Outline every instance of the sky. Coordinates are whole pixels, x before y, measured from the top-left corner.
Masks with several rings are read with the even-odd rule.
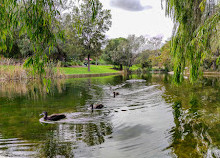
[[[173,23],[171,19],[167,17],[165,17],[165,10],[161,8],[161,0],[100,0],[103,5],[104,10],[105,9],[109,9],[111,10],[112,18],[112,25],[110,29],[106,34],[107,38],[112,38],[125,37],[125,38],[130,34],[134,34],[137,36],[143,35],[152,37],[157,36],[163,36],[165,40],[171,37],[172,33],[173,25]]]

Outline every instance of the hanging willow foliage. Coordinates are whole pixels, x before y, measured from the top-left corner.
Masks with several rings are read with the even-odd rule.
[[[60,13],[55,9],[54,0],[23,0],[19,1],[15,0],[2,0],[2,2],[0,5],[0,38],[1,36],[0,45],[0,51],[5,52],[9,48],[7,43],[7,39],[12,39],[9,43],[10,47],[13,45],[13,35],[14,30],[19,30],[19,35],[26,34],[31,42],[34,53],[34,55],[25,61],[25,66],[32,66],[35,73],[42,75],[45,71],[44,72],[44,68],[47,62],[47,58],[44,53],[43,53],[46,47],[52,48],[54,43],[56,42],[57,36],[62,36],[61,31],[56,31],[59,33],[54,33],[54,27],[58,29],[58,22],[55,17]],[[53,27],[52,26],[53,23]]]
[[[189,67],[190,77],[190,81],[193,82],[198,78],[199,74],[201,74],[201,68],[200,66],[203,60],[207,53],[210,53],[210,37],[215,38],[211,36],[218,30],[216,28],[218,24],[219,26],[220,11],[216,4],[214,3],[215,1],[211,4],[212,0],[207,2],[206,0],[166,0],[166,14],[171,17],[174,21],[175,25],[174,29],[174,33],[171,44],[171,53],[173,54],[174,62],[174,81],[179,84],[183,80],[183,76],[186,65]]]
[[[23,66],[29,67],[33,67],[34,74],[39,74],[41,77],[45,72],[45,67],[47,63],[47,57],[44,51],[49,46],[49,53],[53,49],[53,45],[56,44],[57,39],[63,38],[63,31],[59,27],[59,22],[57,18],[60,14],[57,8],[56,4],[62,5],[62,0],[1,0],[0,7],[0,52],[6,52],[7,49],[11,49],[13,44],[13,34],[14,30],[19,30],[19,35],[26,34],[29,39],[30,39],[34,54],[33,56],[28,58]],[[90,0],[91,5],[93,13],[91,16],[92,19],[95,19],[96,15],[96,8],[92,0]]]

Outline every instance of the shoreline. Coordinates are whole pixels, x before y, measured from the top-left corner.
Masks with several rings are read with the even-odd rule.
[[[125,73],[122,71],[118,71],[120,72],[111,73],[107,73],[93,74],[72,74],[64,75],[63,79],[64,78],[68,78],[66,79],[71,78],[78,78],[93,77],[97,77],[108,76],[121,74]]]
[[[201,72],[203,73],[202,76],[215,77],[220,77],[220,72],[215,71],[217,72],[212,72],[204,71],[206,72]],[[167,73],[171,75],[172,75],[175,73],[172,71],[170,72]],[[190,74],[188,73],[186,73],[183,75],[188,77]]]
[[[97,74],[99,73],[89,74],[66,74],[65,76],[65,74],[57,76],[58,77],[49,78],[52,79],[63,79],[76,78],[80,78],[93,77],[97,77],[108,76],[115,75],[124,74],[124,72],[122,71],[118,71],[120,72],[110,73],[103,73]],[[31,78],[21,78],[23,79],[18,78],[14,78],[8,79],[0,78],[0,82],[9,81],[18,81],[31,80],[35,80],[38,78],[33,78],[29,77]]]
[[[80,66],[74,67],[68,67],[70,68],[62,67],[55,67],[53,72],[51,73],[51,69],[45,70],[47,73],[43,78],[50,79],[59,79],[64,78],[62,79],[69,78],[76,78],[91,77],[95,77],[121,74],[125,73],[123,71],[113,70],[112,65],[103,65],[99,66],[95,65],[91,65],[92,71],[90,72],[88,72],[86,67],[83,66],[79,67]],[[0,82],[9,81],[19,81],[36,80],[40,80],[38,75],[28,75],[28,73],[22,66],[10,65],[0,65]]]
[[[109,73],[102,73],[86,74],[63,74],[56,77],[50,79],[62,79],[77,78],[81,78],[94,77],[98,77],[107,76],[116,75],[125,74],[124,71],[117,71],[119,72]],[[0,78],[0,82],[9,81],[19,81],[30,80],[34,80],[38,78],[33,78],[29,77],[31,78],[14,78],[8,79]],[[220,77],[220,72],[208,72],[206,71],[205,73],[204,71],[202,76],[209,77]],[[153,71],[149,73],[154,73],[158,74],[163,72],[157,71]],[[175,73],[172,71],[170,72],[167,73],[171,75],[172,75]],[[187,77],[189,76],[189,73],[185,74],[183,75]]]

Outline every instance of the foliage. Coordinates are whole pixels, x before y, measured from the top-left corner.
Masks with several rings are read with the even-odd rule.
[[[104,59],[105,60],[114,65],[120,65],[120,69],[122,69],[122,66],[126,66],[129,67],[133,65],[138,53],[140,53],[141,52],[143,47],[142,47],[145,42],[145,38],[143,36],[137,37],[134,35],[129,35],[127,39],[123,38],[118,38],[109,40],[107,45],[104,51],[103,57]]]
[[[62,61],[61,66],[65,67],[72,66],[81,66],[84,64],[79,60],[73,60],[75,59],[68,61],[67,62],[63,62]]]
[[[20,66],[15,66],[17,67],[11,66],[1,65],[0,68],[0,80],[19,80],[26,79],[27,77],[25,70]]]
[[[124,38],[115,38],[117,39],[112,39],[108,40],[107,45],[105,48],[104,53],[102,56],[103,59],[107,62],[114,65],[118,65],[122,62],[120,60],[119,47],[120,43],[122,43],[126,41],[126,39]]]
[[[110,10],[103,9],[103,5],[101,4],[99,0],[93,0],[93,5],[90,4],[90,0],[83,0],[81,4],[77,7],[77,6],[74,7],[72,15],[72,23],[74,27],[73,30],[77,38],[78,37],[79,38],[81,43],[83,47],[83,54],[88,56],[88,60],[92,55],[97,56],[98,56],[101,51],[101,46],[104,40],[105,40],[105,36],[104,33],[108,30],[111,25],[111,17]],[[96,14],[95,19],[92,19],[91,16],[93,14],[93,10],[92,7],[94,6],[96,7],[95,14]],[[90,62],[88,62],[88,71],[90,71]]]
[[[54,50],[54,45],[60,54],[60,48],[57,39],[63,39],[63,32],[60,26],[60,18],[61,20],[60,12],[62,8],[69,9],[70,7],[66,5],[62,5],[65,3],[72,4],[72,1],[62,0],[18,0],[20,1],[12,0],[2,0],[0,7],[0,46],[0,53],[5,55],[7,57],[21,57],[30,56],[24,65],[27,67],[33,67],[34,72],[40,74],[41,77],[44,72],[44,69],[48,61],[47,57],[51,52],[51,50]],[[90,5],[91,13],[89,16],[92,22],[94,22],[98,13],[98,7],[97,3],[93,0],[88,0],[88,4]],[[18,53],[19,56],[14,55]],[[22,37],[22,39],[18,38]]]
[[[127,39],[127,43],[126,43],[127,45],[125,47],[125,51],[126,49],[129,55],[129,57],[128,55],[126,60],[128,61],[124,64],[129,67],[133,65],[138,54],[143,51],[146,40],[145,37],[141,36],[137,37],[134,35],[129,35]]]
[[[12,0],[4,0],[0,6],[0,29],[1,27],[0,34],[1,38],[0,43],[0,51],[2,52],[9,51],[15,43],[15,38],[17,37],[12,34],[16,31],[18,31],[19,36],[25,34],[26,34],[28,39],[31,41],[30,43],[33,49],[34,55],[27,60],[24,66],[33,66],[33,70],[37,73],[41,74],[45,72],[44,68],[47,61],[47,58],[43,52],[48,45],[51,49],[56,41],[56,38],[62,36],[62,31],[54,32],[53,27],[59,29],[58,22],[55,17],[60,14],[56,8],[53,0],[39,0],[35,1],[29,0],[16,1]],[[52,28],[52,23],[54,24]],[[8,38],[10,40],[8,43]]]
[[[25,68],[19,65],[0,65],[0,80],[4,80],[8,81],[13,80],[20,80],[34,79],[38,77],[40,77],[33,73],[32,74],[32,70],[28,68]],[[52,63],[47,63],[47,66],[45,68],[45,78],[57,78],[62,76],[63,75],[60,71],[59,65],[58,67],[56,64],[56,66]],[[50,84],[50,80],[48,80],[48,81],[44,79],[43,82],[45,82],[45,86],[46,85]],[[53,68],[56,67],[56,70]]]
[[[168,71],[169,71],[173,69],[172,57],[170,51],[170,41],[167,41],[167,43],[165,43],[163,47],[160,49],[161,55],[159,57],[159,64],[161,68],[163,66],[167,72]]]
[[[65,41],[65,42],[61,44],[61,46],[63,50],[67,55],[67,61],[76,60],[84,60],[84,56],[83,51],[84,53],[84,48],[82,42],[78,36],[76,30],[77,29],[73,27],[73,22],[71,14],[66,14],[63,18],[62,23],[63,24],[61,24],[65,31],[64,37]]]
[[[220,9],[216,8],[215,1],[206,2],[206,0],[186,0],[188,1],[182,0],[178,1],[174,0],[166,0],[166,14],[172,17],[175,23],[174,35],[171,42],[171,52],[174,58],[174,78],[175,82],[179,83],[183,80],[183,76],[184,70],[186,65],[189,65],[190,73],[190,78],[191,82],[195,81],[198,77],[200,73],[201,68],[201,64],[203,61],[205,56],[210,53],[210,37],[215,34],[217,25],[219,24],[220,14]]]
[[[168,67],[170,61],[167,61],[168,58],[170,58],[169,52],[169,45],[168,41],[162,48],[163,43],[162,42],[162,37],[160,36],[156,36],[158,37],[154,37],[146,38],[146,43],[144,47],[145,50],[138,54],[136,60],[135,58],[135,63],[139,65],[142,68],[146,68],[151,69],[152,67],[156,67],[160,69],[160,68],[164,67]],[[171,67],[170,65],[169,67]]]
[[[128,69],[131,70],[133,72],[138,70],[139,69],[140,69],[139,65],[133,65]]]
[[[148,68],[152,67],[152,65],[150,59],[151,50],[144,50],[142,53],[138,54],[138,55],[135,61],[135,64],[137,64],[142,68],[146,68],[144,67]]]
[[[146,38],[146,44],[145,48],[149,50],[159,50],[163,45],[163,41],[162,43],[163,37],[164,36],[153,36],[155,37],[150,37]]]

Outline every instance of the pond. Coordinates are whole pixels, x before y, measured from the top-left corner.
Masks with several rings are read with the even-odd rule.
[[[116,158],[122,158],[181,157],[220,157],[220,78],[215,77],[204,78],[194,85],[190,84],[188,80],[185,80],[182,85],[177,86],[172,84],[172,76],[166,75],[158,75],[146,74],[148,75],[114,76],[71,79],[52,81],[49,94],[40,82],[14,82],[0,83],[0,157],[51,157]],[[46,110],[49,114],[60,113],[64,113],[68,118],[55,122],[43,121],[39,115]],[[100,110],[91,110],[89,105],[93,103],[102,103],[105,107]],[[113,95],[113,91],[120,92],[114,99]]]

